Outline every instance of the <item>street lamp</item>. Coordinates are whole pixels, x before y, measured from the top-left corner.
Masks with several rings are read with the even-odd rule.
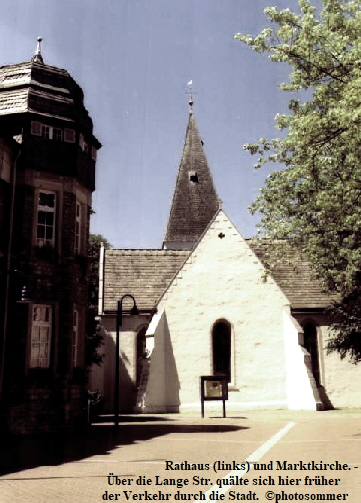
[[[3,334],[0,343],[1,352],[0,353],[0,406],[1,406],[3,390],[5,361],[6,343],[6,339],[8,328],[8,323],[10,300],[20,304],[32,302],[31,291],[28,285],[28,277],[21,271],[16,269],[11,271],[9,268],[7,273],[5,295],[5,306],[3,320]],[[10,267],[10,261],[8,266]]]
[[[122,325],[123,312],[122,305],[124,298],[130,298],[133,302],[133,306],[129,313],[132,315],[137,315],[139,312],[134,297],[130,294],[124,294],[118,302],[117,306],[116,329],[116,336],[115,359],[115,380],[114,403],[114,425],[117,429],[119,422],[119,377],[120,371],[119,364],[120,336],[120,328]]]

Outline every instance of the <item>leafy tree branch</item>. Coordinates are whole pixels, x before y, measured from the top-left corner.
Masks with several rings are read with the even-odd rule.
[[[259,196],[250,209],[262,214],[261,227],[264,237],[288,243],[308,258],[314,274],[331,294],[337,293],[339,299],[332,311],[338,320],[334,327],[334,336],[329,348],[340,352],[341,357],[349,356],[354,361],[361,360],[361,344],[355,344],[355,334],[361,339],[361,298],[359,279],[361,268],[361,234],[359,230],[361,218],[360,193],[361,167],[361,0],[323,0],[321,9],[317,10],[310,0],[298,0],[300,13],[274,7],[264,9],[270,25],[256,35],[238,34],[234,37],[257,52],[268,54],[271,61],[290,65],[291,73],[288,82],[279,84],[282,90],[299,94],[289,100],[289,113],[276,116],[276,128],[287,133],[283,138],[267,139],[261,138],[258,143],[245,145],[246,149],[257,156],[255,167],[259,168],[269,162],[275,162],[279,168],[268,176]],[[307,96],[303,101],[299,96]]]

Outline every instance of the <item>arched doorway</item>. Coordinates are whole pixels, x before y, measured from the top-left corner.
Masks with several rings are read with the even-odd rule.
[[[212,349],[213,371],[213,375],[226,375],[228,379],[228,382],[231,382],[231,325],[225,320],[218,321],[213,325],[212,332]]]
[[[136,366],[137,364],[136,371],[136,385],[138,388],[140,380],[142,371],[142,362],[146,355],[146,333],[147,327],[145,326],[140,329],[137,334],[136,343]]]
[[[317,326],[312,321],[306,323],[303,327],[304,335],[304,347],[309,353],[311,357],[311,367],[314,378],[317,386],[321,385],[320,380],[319,353],[318,349]]]

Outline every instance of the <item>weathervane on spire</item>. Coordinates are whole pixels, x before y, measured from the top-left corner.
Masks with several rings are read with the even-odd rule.
[[[36,51],[32,59],[33,62],[42,63],[43,63],[43,60],[41,52],[41,43],[43,39],[42,37],[38,37],[37,40],[37,46]]]
[[[187,84],[187,93],[189,96],[189,101],[188,101],[190,108],[189,112],[192,113],[193,101],[193,94],[197,94],[193,91],[193,80],[190,80]]]

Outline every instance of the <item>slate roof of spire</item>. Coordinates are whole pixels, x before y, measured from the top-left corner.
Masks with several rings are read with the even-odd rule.
[[[186,133],[182,157],[180,164],[166,232],[163,244],[164,248],[177,248],[177,243],[191,243],[190,248],[200,237],[219,208],[219,199],[215,189],[211,173],[207,161],[203,146],[203,142],[200,136],[192,108],[189,114],[189,120]]]

